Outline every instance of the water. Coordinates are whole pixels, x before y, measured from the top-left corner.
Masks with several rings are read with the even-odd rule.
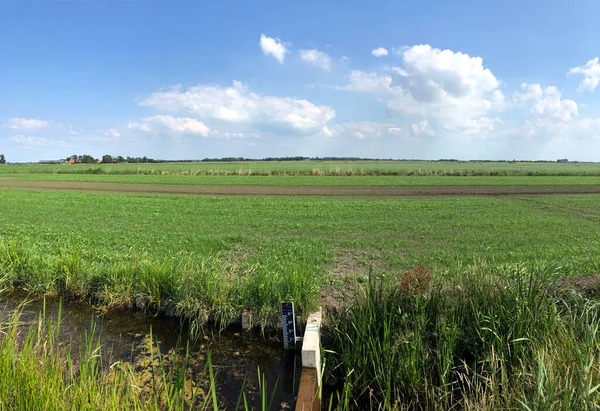
[[[257,376],[258,367],[266,379],[269,396],[274,391],[274,409],[288,409],[293,408],[301,374],[301,360],[298,355],[284,351],[280,335],[262,335],[257,332],[243,332],[239,326],[231,326],[220,332],[214,331],[194,342],[186,338],[187,330],[178,319],[161,316],[153,316],[138,310],[116,310],[101,314],[89,305],[82,303],[62,303],[61,337],[69,346],[74,358],[79,351],[82,335],[91,333],[91,325],[95,322],[94,335],[101,340],[104,366],[108,366],[117,361],[131,362],[143,380],[145,374],[149,379],[151,366],[150,341],[157,342],[162,355],[169,359],[178,347],[190,346],[190,361],[189,370],[194,378],[201,375],[206,363],[206,354],[210,351],[217,384],[217,392],[221,405],[229,409],[234,409],[245,378],[245,391],[250,407],[260,409],[260,395]],[[44,298],[29,299],[22,311],[21,320],[25,328],[37,320],[44,309]],[[27,297],[19,294],[0,295],[0,313],[14,311]],[[56,321],[61,300],[53,297],[45,297],[45,317]]]

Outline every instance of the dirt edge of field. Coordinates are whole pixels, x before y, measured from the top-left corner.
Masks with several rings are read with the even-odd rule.
[[[504,196],[527,195],[578,194],[600,194],[600,185],[578,186],[565,185],[561,186],[409,186],[258,186],[236,185],[184,185],[150,184],[86,182],[50,181],[44,182],[34,181],[2,180],[0,184],[0,188],[13,189],[88,191],[124,193],[159,194],[192,195],[258,196],[276,196],[293,197],[297,196],[334,197],[391,197],[436,196]]]

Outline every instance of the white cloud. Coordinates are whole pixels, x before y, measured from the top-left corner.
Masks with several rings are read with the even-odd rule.
[[[378,58],[380,57],[387,56],[388,54],[388,50],[382,47],[379,47],[379,48],[372,50],[372,55]]]
[[[544,118],[536,117],[514,127],[508,129],[498,134],[504,136],[508,136],[517,140],[527,139],[525,140],[535,139],[539,141],[574,141],[574,140],[591,142],[595,141],[600,142],[600,118],[573,118],[568,120],[562,121],[551,118]]]
[[[524,92],[516,94],[516,100],[522,104],[532,103],[531,111],[534,115],[552,118],[563,121],[571,119],[572,116],[578,114],[578,110],[577,103],[572,100],[562,100],[560,91],[554,86],[550,86],[543,88],[539,83],[529,84],[524,83],[520,85]]]
[[[47,147],[60,148],[67,147],[66,141],[61,140],[57,140],[40,137],[21,135],[9,136],[8,140],[13,142],[22,147],[29,149],[40,147]]]
[[[133,122],[128,124],[128,128],[133,130],[137,130],[145,132],[152,132],[153,130],[152,126],[149,123],[145,122],[140,122],[142,123],[137,122]]]
[[[104,135],[110,137],[117,138],[121,136],[121,135],[117,130],[113,128],[110,128],[105,131],[104,130]]]
[[[479,98],[498,89],[499,82],[489,69],[484,69],[481,57],[471,57],[466,54],[449,50],[442,50],[433,48],[428,45],[418,45],[405,50],[402,54],[404,66],[396,73],[395,82],[401,87],[409,91],[415,101],[426,103],[434,103],[446,99]]]
[[[413,123],[411,126],[411,134],[414,136],[418,136],[424,134],[428,134],[432,133],[428,129],[428,124],[427,120],[423,120],[417,123]]]
[[[600,69],[599,58],[597,57],[593,59],[588,61],[585,65],[577,67],[571,68],[568,74],[581,74],[585,77],[580,83],[578,87],[578,91],[582,91],[587,90],[594,91],[600,82]]]
[[[496,124],[502,124],[503,122],[499,117],[491,118],[482,116],[476,119],[466,119],[459,125],[462,129],[462,133],[466,135],[477,135],[484,136],[491,132],[495,130]]]
[[[227,87],[208,85],[197,85],[184,90],[177,88],[166,91],[156,92],[140,103],[145,106],[152,106],[164,111],[192,113],[202,118],[210,118],[228,122],[249,123],[258,128],[271,128],[275,126],[281,126],[298,132],[312,132],[323,129],[328,121],[335,117],[335,111],[330,106],[317,106],[306,100],[268,96],[264,96],[251,92],[240,82],[234,81],[232,87]]]
[[[21,135],[16,135],[14,136],[8,138],[8,139],[20,145],[27,146],[34,146],[45,145],[46,141],[46,139],[37,137]]]
[[[504,95],[501,90],[496,90],[491,93],[492,108],[493,107],[500,111],[504,109],[506,104],[506,100]]]
[[[127,128],[148,132],[154,131],[159,132],[170,132],[182,134],[190,134],[202,136],[207,136],[211,130],[203,123],[193,118],[179,117],[175,117],[167,115],[156,115],[151,117],[145,118],[139,123],[130,123]]]
[[[271,55],[275,58],[281,63],[283,63],[285,58],[285,54],[289,52],[283,43],[274,38],[268,37],[261,33],[260,41],[260,45],[262,50],[265,55]]]
[[[391,91],[392,78],[388,75],[380,75],[376,73],[369,73],[357,70],[353,70],[348,77],[349,83],[339,88],[352,91],[375,93],[379,93]]]
[[[331,57],[327,54],[321,51],[314,49],[309,49],[307,50],[300,50],[300,56],[302,60],[316,67],[320,68],[324,70],[331,70]]]
[[[387,130],[390,124],[383,123],[364,121],[353,121],[337,125],[333,129],[332,134],[337,137],[351,137],[360,140],[371,138],[380,137],[383,131]]]
[[[260,139],[262,137],[256,133],[232,132],[215,130],[210,133],[211,137],[215,137],[219,139],[230,141],[237,141],[250,138],[256,139]]]
[[[402,58],[402,65],[388,68],[384,73],[367,73],[359,71],[351,72],[348,83],[341,88],[349,90],[373,93],[384,103],[390,117],[412,122],[418,126],[420,121],[426,120],[430,131],[434,128],[446,131],[453,130],[460,132],[480,131],[489,128],[496,120],[490,120],[487,114],[492,111],[501,111],[505,106],[505,98],[500,88],[500,83],[491,71],[483,66],[483,60],[479,57],[472,57],[464,53],[437,49],[427,45],[417,45],[404,48],[398,53]]]
[[[7,123],[7,126],[12,129],[21,130],[33,130],[40,129],[46,127],[50,124],[48,121],[35,119],[15,118],[10,118]]]

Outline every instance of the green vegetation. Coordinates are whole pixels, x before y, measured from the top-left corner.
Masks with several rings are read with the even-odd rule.
[[[466,176],[462,177],[450,176],[432,176],[428,177],[416,176],[284,176],[280,175],[272,176],[241,176],[233,175],[229,176],[213,175],[165,175],[91,174],[37,174],[20,174],[5,176],[0,175],[0,182],[8,182],[15,183],[23,181],[61,181],[118,183],[180,185],[246,185],[269,186],[438,186],[483,186],[487,185],[506,186],[510,185],[519,186],[528,186],[543,185],[547,186],[574,185],[600,185],[600,176]]]
[[[466,266],[481,262],[494,266],[519,262],[542,262],[560,269],[564,275],[599,272],[600,263],[600,199],[598,195],[533,198],[506,198],[344,199],[171,196],[1,190],[0,195],[0,268],[6,285],[23,287],[35,292],[58,292],[66,295],[92,298],[96,303],[115,307],[133,304],[138,297],[157,308],[171,306],[200,326],[212,315],[223,322],[236,318],[243,309],[251,310],[260,324],[276,319],[281,299],[291,299],[303,313],[319,305],[320,288],[339,280],[339,276],[328,277],[328,272],[344,270],[344,275],[351,277],[375,260],[381,270],[392,273],[420,264],[430,267],[440,276],[456,276]]]
[[[468,189],[459,197],[275,197],[174,195],[17,189],[20,182],[55,181],[157,184],[320,186],[416,186],[524,186],[600,186],[600,164],[565,163],[374,162],[301,162],[67,165],[8,165],[0,170],[0,189],[0,286],[87,300],[108,309],[134,305],[173,312],[190,321],[192,334],[198,334],[211,319],[222,326],[248,309],[256,326],[278,325],[281,300],[294,301],[302,316],[321,304],[334,311],[328,320],[334,339],[326,364],[327,398],[332,408],[513,409],[597,409],[600,404],[599,336],[600,316],[596,277],[600,271],[600,194],[552,195],[468,196]],[[592,291],[567,286],[589,278]]]
[[[359,176],[364,175],[387,176],[566,176],[578,175],[600,176],[600,163],[517,162],[481,162],[441,161],[437,162],[423,161],[382,161],[286,161],[226,162],[172,163],[150,164],[100,164],[91,166],[86,164],[72,165],[63,164],[53,165],[13,165],[2,170],[3,174],[27,173],[88,174],[163,175],[281,175],[296,176],[300,175],[319,176]]]
[[[209,351],[204,365],[195,375],[188,366],[191,358],[190,347],[176,347],[164,355],[150,333],[139,361],[113,361],[110,354],[94,334],[95,324],[91,323],[90,330],[82,336],[80,353],[71,351],[71,342],[64,339],[61,330],[62,316],[60,310],[56,321],[46,318],[44,312],[40,313],[39,318],[28,326],[23,325],[20,309],[10,313],[0,312],[0,409],[5,410],[157,410],[215,410],[222,409],[217,392],[215,375]],[[259,368],[258,375],[260,394],[263,398],[262,411],[271,409],[269,387]],[[250,410],[243,383],[235,410]]]
[[[480,270],[468,272],[448,284],[433,284],[427,270],[419,267],[393,280],[381,279],[372,274],[368,283],[353,300],[354,304],[339,315],[331,317],[334,340],[332,353],[328,353],[326,374],[331,384],[337,380],[342,387],[328,398],[331,408],[346,410],[434,409],[438,410],[457,409],[594,410],[600,407],[600,296],[596,283],[587,297],[579,289],[556,283],[559,273],[542,266],[515,265],[501,270]]]

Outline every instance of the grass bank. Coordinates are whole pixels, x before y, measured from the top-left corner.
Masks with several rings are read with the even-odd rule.
[[[349,308],[330,317],[334,342],[326,359],[326,378],[338,390],[326,399],[333,409],[379,410],[408,409],[438,410],[457,409],[595,410],[600,407],[600,296],[597,286],[586,291],[568,286],[568,281],[558,281],[559,272],[544,266],[519,265],[490,270],[473,270],[447,283],[433,282],[428,271],[420,267],[392,280],[371,275],[368,283],[360,289]]]
[[[190,331],[193,336],[201,333],[205,325],[210,321],[224,327],[230,321],[238,319],[242,311],[247,310],[252,314],[255,325],[263,326],[276,325],[281,301],[295,301],[300,313],[308,313],[318,305],[319,289],[324,280],[315,269],[308,269],[300,263],[287,263],[285,273],[257,264],[253,264],[242,267],[218,257],[199,258],[183,254],[171,259],[148,259],[143,256],[99,263],[83,259],[78,251],[48,255],[32,249],[22,248],[14,241],[0,242],[0,285],[13,288],[24,289],[35,294],[54,293],[69,299],[85,299],[94,305],[103,306],[109,309],[135,306],[156,312],[163,311],[190,321]]]

